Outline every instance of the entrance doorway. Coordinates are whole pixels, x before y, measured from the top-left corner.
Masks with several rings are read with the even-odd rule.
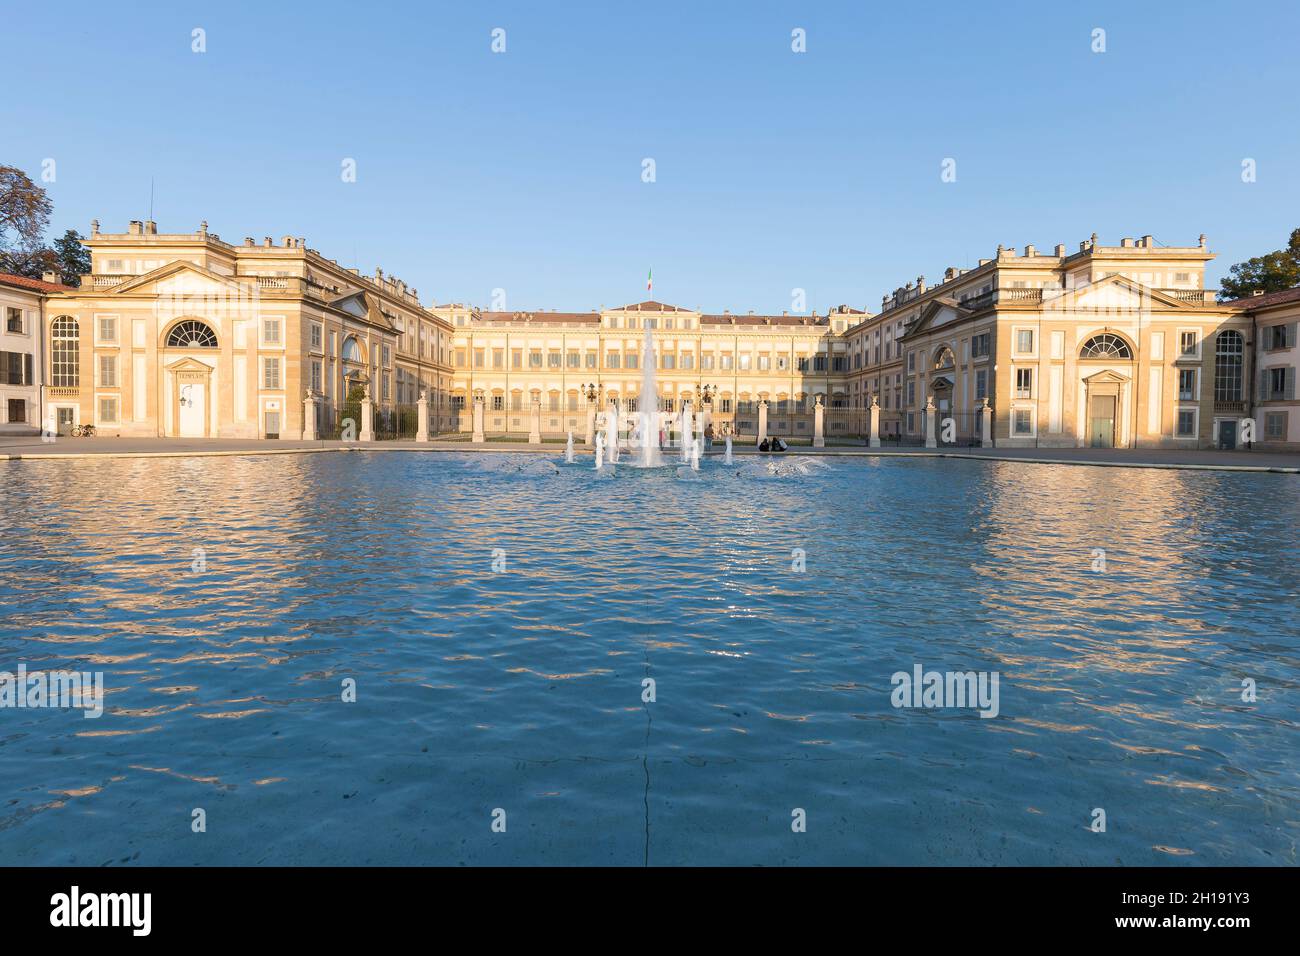
[[[1115,439],[1116,395],[1093,395],[1089,402],[1089,411],[1091,446],[1101,448],[1114,448]]]
[[[75,409],[67,406],[61,406],[56,408],[56,434],[59,436],[66,436],[70,435],[75,425]]]
[[[180,384],[178,433],[180,437],[194,437],[201,438],[206,436],[206,385],[202,383],[190,382]]]
[[[1218,448],[1228,450],[1235,450],[1237,446],[1237,422],[1234,420],[1223,420],[1218,423],[1219,434],[1218,437]]]

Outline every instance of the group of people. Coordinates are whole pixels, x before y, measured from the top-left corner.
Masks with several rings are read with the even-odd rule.
[[[759,443],[758,450],[761,452],[784,452],[788,450],[788,446],[786,442],[778,437],[774,436],[770,438],[765,438]]]

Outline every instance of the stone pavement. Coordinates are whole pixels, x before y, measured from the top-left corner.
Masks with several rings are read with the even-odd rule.
[[[185,457],[348,452],[486,452],[563,454],[563,444],[552,443],[437,441],[422,443],[411,441],[368,442],[211,439],[107,438],[74,439],[67,436],[46,444],[36,436],[0,436],[0,460],[33,460],[57,458],[130,457]],[[836,445],[821,449],[794,446],[784,455],[815,455],[833,457],[933,457],[1121,467],[1265,471],[1300,473],[1300,453],[1286,452],[1155,449],[1039,448],[950,448],[928,449],[917,447],[869,449],[863,446]],[[752,445],[733,445],[735,455],[760,455]],[[709,457],[721,456],[723,446],[716,444]],[[576,453],[591,455],[579,446]]]

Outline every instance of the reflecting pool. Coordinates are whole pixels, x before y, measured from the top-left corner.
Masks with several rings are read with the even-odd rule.
[[[0,462],[0,671],[102,671],[106,697],[101,718],[66,709],[0,708],[0,856],[7,864],[108,864],[1295,864],[1300,815],[1296,714],[1300,626],[1300,477],[915,459],[843,458],[777,475],[754,461],[596,474],[588,457],[350,452],[287,456]],[[894,707],[892,674],[922,669],[999,675],[998,716],[985,719],[970,707]]]

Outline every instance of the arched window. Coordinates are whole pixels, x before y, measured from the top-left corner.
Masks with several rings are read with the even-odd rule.
[[[1219,333],[1216,339],[1214,396],[1216,401],[1227,402],[1242,402],[1242,384],[1244,349],[1244,340],[1241,334],[1233,329]]]
[[[1080,359],[1109,359],[1132,360],[1132,353],[1128,343],[1119,337],[1108,333],[1104,333],[1090,337],[1083,345],[1080,352]]]
[[[953,353],[948,347],[944,346],[939,349],[936,353],[933,368],[937,370],[950,369],[954,367],[955,362]]]
[[[217,338],[214,332],[206,323],[196,320],[184,320],[174,326],[168,336],[166,346],[172,348],[217,348]]]
[[[361,351],[360,345],[355,337],[350,336],[344,340],[342,348],[342,357],[344,361],[360,363],[364,362]]]
[[[76,318],[64,315],[56,317],[52,324],[52,340],[51,357],[52,385],[56,387],[79,387],[79,327]]]

